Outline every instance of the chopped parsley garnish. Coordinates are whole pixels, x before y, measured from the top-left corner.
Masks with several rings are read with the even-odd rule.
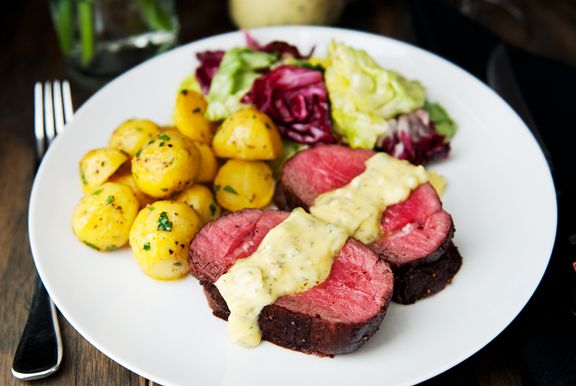
[[[176,262],[172,265],[179,267],[182,266],[182,263],[178,262]]]
[[[91,194],[94,195],[99,195],[103,190],[104,189],[99,189],[95,191]]]
[[[113,251],[117,249],[117,246],[115,245],[110,245],[106,247],[105,250],[108,251]]]
[[[170,231],[172,230],[172,226],[173,224],[169,219],[166,212],[161,212],[160,216],[159,216],[157,229],[163,231]]]
[[[313,64],[305,60],[294,60],[292,64],[296,66],[312,70],[323,72],[325,71],[325,69],[322,65],[318,64]]]
[[[108,196],[105,202],[105,204],[112,204],[114,201],[114,196],[112,195],[110,196]]]
[[[150,249],[150,244],[151,243],[147,242],[143,244],[143,248],[144,250],[149,251]]]
[[[226,192],[234,194],[238,194],[233,187],[232,187],[228,185],[227,185],[223,188]]]
[[[135,155],[137,157],[139,157],[141,154],[142,150],[138,150]]]
[[[82,183],[85,185],[89,184],[88,183],[87,177],[86,176],[83,170],[84,169],[80,169],[80,172]]]
[[[170,140],[170,138],[167,134],[163,134],[159,136],[159,140],[160,139],[164,141]]]
[[[89,247],[98,251],[100,251],[100,248],[93,244],[89,242],[85,241],[82,242]]]
[[[211,215],[211,216],[215,216],[217,208],[216,207],[212,202],[209,206],[210,211]]]

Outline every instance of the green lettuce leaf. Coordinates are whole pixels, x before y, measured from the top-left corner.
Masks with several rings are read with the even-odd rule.
[[[408,80],[396,72],[382,68],[364,51],[355,49],[344,44],[333,41],[328,47],[329,63],[325,72],[326,85],[329,93],[332,106],[332,117],[335,123],[335,131],[343,136],[352,148],[374,148],[378,137],[386,133],[388,129],[387,120],[402,113],[407,113],[424,105],[426,92],[424,87],[417,81]]]
[[[441,105],[437,103],[431,103],[427,101],[423,107],[429,114],[430,119],[434,124],[437,132],[445,137],[445,141],[447,142],[452,139],[456,132],[457,126],[456,124]]]
[[[226,52],[220,64],[219,69],[212,81],[207,98],[208,104],[205,115],[208,120],[215,121],[223,120],[231,114],[242,107],[241,98],[251,89],[253,81],[261,75],[256,71],[267,68],[277,60],[277,55],[263,52],[254,51],[248,48],[233,48]]]

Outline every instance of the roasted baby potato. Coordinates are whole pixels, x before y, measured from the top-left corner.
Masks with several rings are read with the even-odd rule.
[[[221,208],[216,202],[210,189],[203,185],[199,184],[195,184],[181,192],[176,198],[177,201],[186,203],[196,211],[202,220],[204,224],[219,217],[221,213]]]
[[[103,184],[119,169],[122,164],[128,160],[128,156],[117,149],[105,148],[92,150],[85,154],[79,163],[79,171],[84,193]]]
[[[194,143],[199,151],[201,159],[199,172],[196,180],[199,182],[211,182],[214,178],[218,169],[218,164],[212,148],[208,145],[196,142]]]
[[[187,255],[189,244],[202,225],[202,221],[194,209],[182,202],[168,201],[158,201],[139,211],[130,231],[129,241],[135,257],[139,265],[146,274],[155,279],[162,280],[177,279],[188,274]]]
[[[144,119],[131,119],[122,123],[113,133],[109,141],[109,147],[122,151],[132,157],[135,155],[138,150],[154,136],[160,132],[160,128],[152,121]]]
[[[72,228],[77,238],[87,245],[99,251],[112,251],[127,243],[131,226],[138,213],[139,205],[137,200],[131,189],[123,184],[108,182],[89,191],[75,208],[72,218]]]
[[[185,135],[195,141],[206,144],[210,144],[214,134],[214,124],[206,119],[204,115],[207,106],[207,102],[201,94],[195,91],[184,89],[179,91],[176,99],[176,103],[174,113],[174,119],[176,127]]]
[[[164,198],[182,190],[195,181],[200,167],[201,157],[193,141],[177,131],[173,130],[166,130],[155,136],[140,149],[132,160],[132,174],[139,189],[146,194],[155,198]]]
[[[136,184],[132,175],[131,170],[131,163],[127,162],[118,169],[115,174],[110,177],[109,182],[115,182],[123,184],[131,188],[135,196],[138,201],[141,209],[142,208],[155,201],[155,199],[147,195],[140,190]]]
[[[217,202],[223,207],[231,211],[235,211],[247,208],[262,208],[269,204],[273,196],[275,184],[271,169],[266,163],[259,161],[249,161],[230,159],[220,169],[214,180],[214,189],[216,193]]]
[[[213,140],[213,148],[215,153],[218,157],[251,160],[270,160],[279,157],[282,153],[282,141],[278,130],[273,122],[267,115],[252,108],[247,108],[235,112],[224,121],[216,133]]]

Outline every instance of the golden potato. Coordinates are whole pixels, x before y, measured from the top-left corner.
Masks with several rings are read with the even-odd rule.
[[[142,209],[138,214],[130,231],[129,241],[135,257],[139,265],[146,274],[155,279],[164,280],[177,279],[188,274],[187,255],[189,244],[202,225],[202,221],[194,209],[182,202],[166,201],[158,201]]]
[[[106,148],[103,148],[90,151],[83,156],[79,163],[79,171],[84,193],[103,184],[119,169],[121,165],[129,159],[127,155],[116,149]]]
[[[176,198],[176,201],[183,202],[189,205],[198,213],[204,224],[219,217],[221,213],[221,208],[216,202],[210,189],[203,185],[199,184],[195,184],[181,192]]]
[[[282,153],[282,141],[278,130],[273,122],[267,115],[252,108],[247,108],[235,112],[224,121],[216,133],[213,140],[213,148],[215,153],[218,157],[251,160],[270,160],[279,157]]]
[[[208,145],[196,142],[194,143],[199,151],[201,159],[199,172],[196,180],[199,182],[212,182],[215,176],[218,169],[218,164],[212,148]]]
[[[152,121],[144,119],[131,119],[124,122],[117,128],[115,130],[109,140],[109,146],[124,152],[132,158],[138,150],[154,136],[160,132],[160,128]]]
[[[195,181],[200,167],[201,157],[193,141],[173,129],[162,132],[154,137],[138,151],[132,161],[132,174],[139,189],[146,194],[155,198],[164,198],[182,190]]]
[[[155,199],[147,195],[140,190],[136,184],[132,175],[131,170],[131,163],[126,163],[116,171],[116,173],[109,178],[108,182],[115,182],[123,184],[131,188],[141,208],[155,201]]]
[[[215,127],[213,123],[207,120],[204,116],[207,107],[207,103],[202,94],[192,90],[182,89],[177,95],[174,113],[174,119],[176,127],[185,135],[195,141],[207,144],[211,143]]]
[[[266,163],[259,161],[249,161],[230,159],[220,169],[214,180],[214,189],[216,193],[217,202],[223,207],[231,211],[235,211],[247,208],[262,208],[269,204],[273,196],[275,185],[271,169]]]
[[[139,209],[139,205],[134,194],[131,189],[123,184],[108,182],[88,192],[76,207],[72,217],[72,228],[77,238],[87,245],[99,251],[112,251],[127,243],[130,229]]]

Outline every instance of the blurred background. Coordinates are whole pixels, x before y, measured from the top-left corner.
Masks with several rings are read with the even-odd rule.
[[[576,49],[573,42],[576,35],[576,2],[569,0],[433,0],[426,1],[406,0],[321,0],[303,1],[281,0],[272,1],[254,0],[175,0],[173,6],[177,23],[173,29],[177,38],[176,44],[183,44],[208,36],[237,29],[237,24],[244,27],[280,23],[322,23],[380,34],[423,46],[428,49],[437,50],[432,39],[442,37],[440,31],[450,38],[445,45],[452,44],[451,39],[471,50],[482,48],[483,41],[475,41],[478,36],[461,34],[462,30],[471,27],[449,23],[445,7],[473,20],[504,41],[533,53],[571,65],[576,65]],[[60,23],[54,23],[49,8],[50,3],[53,9],[60,3],[77,3],[69,0],[24,0],[4,2],[0,18],[0,73],[4,76],[13,75],[26,84],[28,74],[43,78],[66,75],[67,71],[65,57],[61,53],[56,26],[66,28]],[[267,3],[284,10],[271,16],[266,7]],[[310,7],[299,14],[289,10],[303,5]],[[132,59],[136,62],[146,57],[150,52]],[[135,1],[139,3],[153,3],[154,1]],[[426,22],[422,20],[422,15],[429,18]],[[282,18],[277,15],[293,15]]]

